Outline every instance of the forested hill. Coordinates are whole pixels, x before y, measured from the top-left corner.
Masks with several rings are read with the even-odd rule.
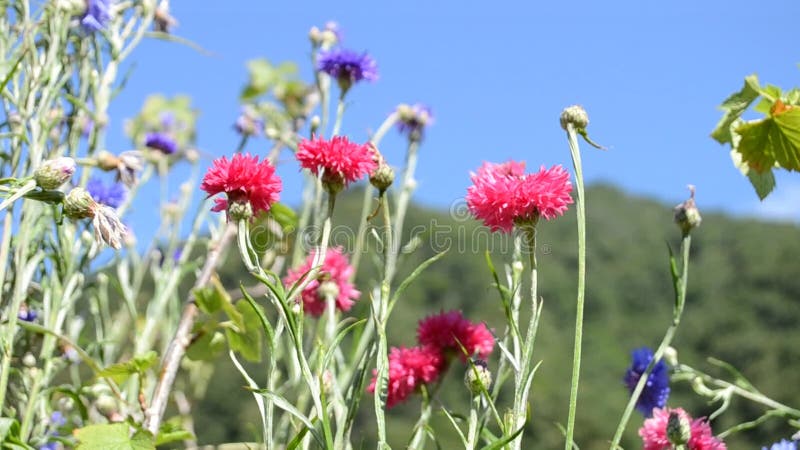
[[[703,225],[693,233],[687,302],[683,322],[674,341],[680,361],[714,374],[727,376],[708,363],[706,355],[732,363],[764,393],[793,406],[800,406],[800,326],[800,227],[703,212]],[[642,346],[656,347],[671,320],[672,291],[668,263],[668,245],[677,250],[681,233],[672,221],[672,206],[626,194],[603,184],[587,189],[588,245],[585,340],[576,439],[583,450],[605,449],[628,397],[621,381],[632,349]],[[488,247],[499,271],[510,257],[511,241],[493,234],[465,216],[458,205],[450,210],[410,209],[405,230],[420,237],[419,250],[402,260],[400,279],[437,251],[450,250],[409,288],[394,311],[388,332],[391,345],[413,345],[416,321],[429,314],[458,307],[473,321],[484,321],[498,333],[503,333],[502,308],[484,259]],[[543,361],[534,381],[531,434],[536,448],[549,449],[563,446],[558,424],[566,422],[574,327],[577,254],[574,210],[564,217],[538,226],[539,290],[545,304],[536,349],[537,358]],[[197,406],[200,417],[196,424],[200,444],[251,439],[260,422],[250,393],[234,395],[242,380],[224,364],[216,373],[205,401]],[[787,436],[790,431],[774,419],[755,432],[744,431],[729,438],[729,449],[753,449]],[[403,449],[419,409],[418,398],[393,409],[389,414],[391,445]],[[361,202],[360,191],[337,200],[338,241],[345,245],[349,229],[355,230]],[[673,385],[669,405],[683,407],[697,417],[710,414],[719,406],[698,398],[685,383]],[[439,397],[452,412],[466,414],[468,398],[462,383],[463,374],[452,371]],[[763,410],[745,401],[736,399],[729,410],[712,424],[717,433],[738,422],[756,419]],[[365,405],[360,422],[364,448],[373,448],[372,405]],[[373,257],[366,255],[357,281],[364,293],[376,280]],[[633,416],[623,447],[631,450],[642,446],[635,432],[641,424],[641,416]],[[231,263],[222,275],[228,287],[236,285],[244,272]],[[453,437],[451,426],[442,416],[432,422],[441,438]],[[500,351],[496,351],[489,364],[496,367]]]

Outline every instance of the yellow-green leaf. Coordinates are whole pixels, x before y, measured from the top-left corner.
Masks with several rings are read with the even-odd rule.
[[[154,440],[151,434],[145,431],[139,431],[131,435],[130,426],[126,423],[117,423],[113,424],[107,424],[91,425],[75,430],[74,433],[79,442],[75,450],[155,450]]]

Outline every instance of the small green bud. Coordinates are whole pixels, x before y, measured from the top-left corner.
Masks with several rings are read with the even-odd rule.
[[[242,220],[249,220],[253,215],[252,204],[251,206],[250,202],[245,200],[246,201],[229,201],[228,209],[227,211],[229,216],[231,220],[237,221]]]
[[[35,367],[37,362],[36,358],[32,353],[28,352],[23,356],[22,361],[23,365],[30,368]]]
[[[488,390],[491,385],[492,379],[492,375],[488,368],[486,361],[476,359],[466,370],[464,382],[470,392],[474,395],[480,395],[484,390]]]
[[[64,199],[64,206],[63,208],[65,216],[72,219],[80,219],[91,218],[95,216],[95,211],[97,208],[97,204],[89,193],[89,192],[82,188],[76,187],[71,190]]]
[[[692,184],[688,186],[690,193],[690,198],[678,205],[674,209],[674,219],[680,228],[684,236],[687,236],[691,231],[693,229],[700,226],[702,219],[694,199],[695,193],[695,188]]]
[[[76,164],[75,160],[69,157],[59,157],[45,161],[34,173],[34,178],[38,186],[43,189],[50,190],[58,188],[65,183],[70,180],[76,169]]]
[[[678,365],[678,356],[677,351],[674,347],[668,346],[665,351],[663,356],[668,365],[674,367]]]
[[[589,123],[588,115],[583,107],[579,105],[573,105],[564,109],[561,114],[560,119],[561,127],[565,130],[567,130],[567,125],[571,123],[576,130],[585,130]]]
[[[673,444],[677,446],[680,445],[686,445],[691,437],[691,425],[687,416],[679,414],[675,412],[670,412],[667,424],[666,433],[668,440]]]
[[[339,295],[340,292],[338,284],[334,281],[327,281],[321,282],[317,290],[318,296],[324,300],[330,298],[335,300]]]
[[[119,407],[116,399],[110,395],[104,394],[99,396],[95,402],[95,407],[96,405],[98,411],[105,416],[108,417],[117,412]]]

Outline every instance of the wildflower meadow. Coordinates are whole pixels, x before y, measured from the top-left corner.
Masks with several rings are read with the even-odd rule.
[[[201,45],[180,37],[167,0],[9,0],[0,19],[2,102],[0,127],[0,440],[3,449],[86,449],[224,448],[309,449],[393,448],[726,450],[754,441],[766,450],[796,450],[800,435],[797,341],[744,339],[728,354],[714,346],[747,334],[734,305],[713,302],[728,284],[750,295],[747,271],[765,269],[755,280],[765,336],[796,331],[797,278],[796,227],[762,228],[778,237],[772,259],[752,251],[714,260],[715,247],[736,249],[740,243],[702,210],[704,179],[692,180],[675,207],[654,204],[603,216],[629,200],[583,182],[586,153],[613,154],[615,137],[603,131],[605,117],[593,117],[590,108],[567,103],[536,127],[557,130],[563,137],[559,151],[570,164],[548,164],[531,148],[524,160],[503,158],[487,148],[482,163],[461,174],[442,166],[439,176],[463,179],[462,201],[446,217],[416,204],[417,168],[427,163],[427,141],[440,118],[434,106],[400,99],[358,133],[342,131],[354,104],[370,102],[384,75],[379,57],[365,50],[369,44],[345,38],[347,22],[314,24],[282,39],[306,40],[311,70],[303,74],[294,62],[242,61],[240,111],[215,130],[197,126],[201,112],[187,95],[152,94],[131,117],[111,117],[114,103],[136,72],[124,71],[141,42],[152,40],[194,51]],[[753,74],[721,104],[721,118],[709,137],[722,144],[761,200],[780,191],[773,174],[800,171],[800,91],[763,84]],[[228,148],[201,149],[197,136],[235,130]],[[748,378],[761,358],[769,359],[781,376]],[[107,136],[113,126],[123,130],[129,145],[116,148]],[[614,264],[613,239],[636,248]],[[733,274],[711,285],[713,266],[732,266]],[[640,282],[646,284],[648,304],[629,300]],[[153,224],[151,235],[131,224],[137,213]],[[655,227],[625,228],[611,224],[643,222],[657,216]],[[622,305],[604,317],[605,295]],[[595,334],[621,328],[625,339]],[[709,333],[720,322],[731,334]],[[520,139],[520,147],[535,147],[535,140]],[[720,354],[743,357],[733,362],[718,358]],[[638,275],[652,267],[655,278]],[[301,188],[286,180],[300,176]],[[769,289],[780,283],[788,294]],[[549,376],[553,364],[565,370]]]

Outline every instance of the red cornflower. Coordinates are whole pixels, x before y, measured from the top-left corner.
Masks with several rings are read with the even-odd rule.
[[[414,392],[423,384],[432,382],[439,376],[444,365],[444,360],[440,352],[434,348],[423,346],[410,348],[398,347],[392,347],[389,354],[387,407],[390,408],[403,401]],[[373,377],[367,392],[374,392],[377,377]]]
[[[681,408],[672,409],[668,408],[661,409],[656,407],[653,411],[653,417],[645,420],[643,425],[638,434],[642,437],[643,443],[643,450],[669,450],[673,448],[673,444],[669,440],[667,436],[667,426],[669,418],[671,412],[676,413],[683,419],[690,423],[690,437],[686,446],[687,450],[726,450],[725,443],[713,436],[710,426],[706,420],[702,419],[698,419],[692,420],[690,416]]]
[[[486,359],[493,349],[494,343],[494,336],[483,323],[473,323],[464,317],[460,311],[450,311],[427,317],[419,322],[417,334],[419,344],[426,346],[430,346],[442,352],[452,351],[459,355],[463,361],[476,354],[481,359]],[[465,356],[462,345],[467,352]]]
[[[573,201],[570,195],[572,187],[568,173],[560,164],[546,170],[543,165],[538,173],[524,174],[524,163],[511,160],[503,164],[485,163],[477,172],[471,174],[473,185],[468,188],[466,199],[470,211],[494,231],[502,230],[509,233],[516,223],[530,222],[541,217],[549,220],[563,214]]]
[[[372,172],[377,166],[373,151],[368,144],[357,144],[350,141],[345,136],[334,136],[329,142],[321,138],[300,141],[296,156],[302,167],[308,169],[316,175],[322,174],[322,180],[329,188],[334,187],[339,189],[362,178]]]
[[[310,281],[301,294],[305,312],[315,316],[322,315],[326,307],[325,292],[330,292],[336,296],[336,307],[342,311],[348,311],[352,306],[355,300],[359,298],[360,292],[349,282],[354,270],[350,265],[347,257],[342,252],[342,248],[329,248],[326,253],[318,279]],[[293,284],[312,268],[313,262],[316,255],[315,249],[308,257],[304,264],[297,268],[289,270],[283,281],[286,286]]]
[[[208,193],[209,197],[221,193],[226,193],[227,199],[217,198],[211,211],[221,211],[227,209],[229,202],[246,202],[250,204],[254,214],[260,211],[268,211],[273,203],[278,201],[282,185],[281,179],[275,174],[275,167],[266,159],[259,163],[258,156],[236,153],[230,161],[224,156],[215,160],[204,176],[200,188]]]

